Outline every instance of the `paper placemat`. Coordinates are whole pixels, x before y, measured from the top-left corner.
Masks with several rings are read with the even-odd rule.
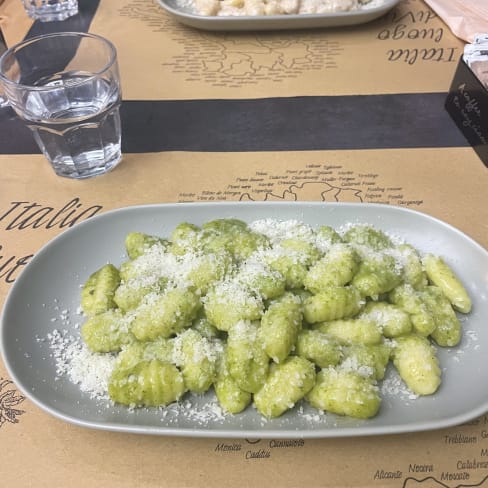
[[[425,212],[456,226],[486,247],[488,240],[483,224],[488,216],[485,193],[488,175],[472,149],[449,149],[284,152],[280,153],[174,153],[127,155],[112,173],[87,181],[71,181],[56,177],[42,156],[0,156],[0,168],[8,169],[8,176],[0,181],[0,304],[28,260],[51,238],[92,215],[129,205],[185,201],[244,200],[309,200],[378,202],[399,205]],[[202,483],[237,487],[274,485],[285,487],[307,486],[318,487],[432,487],[485,486],[488,482],[488,415],[462,426],[424,433],[363,438],[283,441],[273,440],[196,439],[118,434],[79,428],[55,419],[25,400],[0,365],[0,398],[10,398],[11,404],[0,400],[0,438],[4,447],[0,469],[0,478],[5,486],[37,487],[72,486],[108,487],[200,487]],[[476,209],[476,219],[465,218]]]
[[[472,42],[476,35],[488,33],[488,3],[478,0],[426,0],[426,2],[444,21],[455,35],[467,42]]]
[[[283,97],[310,95],[337,95],[447,91],[464,45],[422,0],[405,0],[385,16],[370,23],[347,28],[292,31],[239,33],[203,31],[183,26],[176,21],[153,0],[100,1],[89,31],[105,36],[113,41],[118,50],[124,98],[143,100],[238,98]],[[27,22],[18,0],[5,0],[4,6],[0,7],[1,27],[9,43],[18,39],[18,22]]]
[[[447,91],[446,80],[450,78],[464,46],[425,3],[420,0],[402,2],[399,7],[378,21],[350,28],[268,33],[211,33],[181,26],[152,0],[124,0],[120,3],[102,2],[91,27],[94,32],[109,35],[119,49],[121,69],[125,95],[129,98],[159,99],[214,98],[255,98],[271,96],[331,95]],[[159,63],[154,63],[154,49],[159,50]],[[153,46],[151,50],[140,49],[141,41],[143,45]],[[135,35],[141,40],[137,43],[131,42]]]

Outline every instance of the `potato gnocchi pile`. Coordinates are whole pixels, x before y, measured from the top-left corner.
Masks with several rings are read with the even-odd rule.
[[[90,352],[117,356],[108,387],[109,397],[117,403],[133,407],[164,406],[181,399],[187,392],[202,394],[212,388],[223,410],[236,415],[252,404],[265,418],[277,418],[303,399],[318,410],[356,418],[370,418],[377,414],[381,406],[380,383],[390,362],[414,395],[432,395],[442,382],[436,347],[455,347],[461,339],[461,325],[456,312],[470,313],[471,300],[460,281],[440,256],[421,254],[408,243],[399,242],[371,225],[346,225],[340,230],[326,225],[316,228],[299,221],[258,220],[249,224],[235,219],[216,219],[198,227],[190,223],[179,223],[168,239],[136,232],[126,235],[127,260],[118,268],[109,263],[91,275],[82,289],[81,305],[86,318],[80,333]]]
[[[373,0],[191,0],[191,7],[197,14],[207,16],[264,16],[279,15],[302,14],[330,14],[340,12],[356,11],[368,5]]]

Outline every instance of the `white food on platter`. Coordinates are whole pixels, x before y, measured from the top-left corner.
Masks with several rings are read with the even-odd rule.
[[[363,10],[380,6],[384,4],[385,0],[178,0],[179,6],[187,9],[199,15],[224,17],[235,16],[264,16],[279,15],[302,14],[330,14],[344,12],[350,12]]]

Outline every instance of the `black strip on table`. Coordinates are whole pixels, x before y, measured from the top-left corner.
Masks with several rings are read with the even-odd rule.
[[[129,152],[147,152],[167,150],[214,151],[265,151],[290,150],[439,147],[466,146],[466,142],[444,109],[445,93],[425,93],[421,94],[405,94],[362,96],[272,98],[247,100],[135,101],[127,101],[122,108],[124,135],[124,149]]]
[[[421,93],[359,96],[273,98],[261,99],[225,100],[124,101],[121,107],[123,152],[132,153],[175,151],[229,152],[264,151],[325,150],[408,148],[464,147],[469,145],[444,108],[445,93]],[[1,110],[9,110],[8,116],[0,112],[0,154],[26,154],[39,152],[29,132],[9,108]]]

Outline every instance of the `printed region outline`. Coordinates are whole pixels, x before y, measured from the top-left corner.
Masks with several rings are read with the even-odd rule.
[[[161,8],[144,0],[132,0],[119,9],[120,16],[143,22],[156,32],[170,32],[172,39],[180,45],[182,53],[173,56],[162,65],[171,68],[172,73],[180,73],[187,82],[203,82],[215,87],[224,86],[231,88],[238,88],[244,85],[256,85],[265,80],[271,82],[283,82],[292,78],[298,78],[311,71],[319,71],[337,68],[337,58],[344,49],[339,42],[327,39],[316,32],[303,32],[292,39],[283,37],[279,33],[269,32],[256,33],[242,37],[224,32],[210,32],[197,30],[181,31],[181,27],[165,15]]]
[[[351,201],[363,202],[362,190],[355,188],[340,187],[334,186],[326,182],[302,182],[304,183],[291,185],[281,193],[274,191],[264,193],[263,201],[296,201],[303,200],[302,195],[306,195],[306,199],[310,199],[318,201],[330,202]],[[241,201],[252,200],[261,200],[250,193],[244,192],[240,198]]]

